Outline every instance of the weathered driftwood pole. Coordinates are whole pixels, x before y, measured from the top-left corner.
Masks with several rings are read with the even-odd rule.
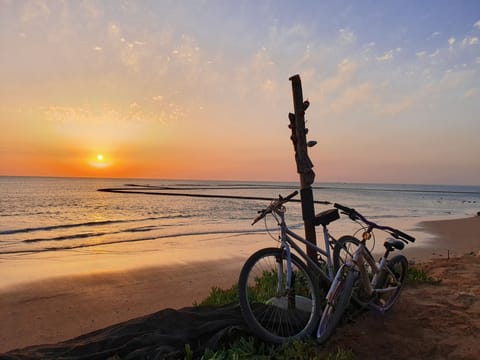
[[[292,132],[291,139],[293,143],[295,151],[295,158],[298,172],[300,177],[302,212],[303,222],[304,220],[305,236],[306,240],[316,245],[316,235],[314,222],[315,212],[314,207],[313,194],[311,186],[314,181],[315,175],[313,169],[313,164],[308,156],[308,146],[313,146],[315,142],[306,143],[306,135],[308,131],[305,127],[305,110],[309,107],[309,102],[303,100],[301,80],[299,75],[295,75],[288,79],[292,82],[292,86],[294,109],[294,113],[289,113],[290,127]],[[307,246],[307,254],[314,259],[316,258],[316,252]]]

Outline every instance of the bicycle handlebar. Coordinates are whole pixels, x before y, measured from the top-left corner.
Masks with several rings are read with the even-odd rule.
[[[391,234],[394,238],[399,239],[405,242],[415,242],[415,238],[397,229],[387,226],[379,225],[369,220],[355,209],[336,203],[335,202],[334,207],[340,210],[350,217],[353,221],[360,220],[371,228],[379,229],[387,232]]]
[[[273,200],[268,207],[264,209],[259,211],[260,215],[257,216],[253,221],[251,225],[253,226],[256,223],[268,214],[277,209],[285,203],[289,201],[298,194],[298,191],[295,191],[285,197],[279,196],[278,200]]]

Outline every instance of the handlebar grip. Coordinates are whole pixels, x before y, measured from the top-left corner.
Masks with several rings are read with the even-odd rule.
[[[334,205],[335,209],[336,208],[347,214],[350,219],[354,221],[358,220],[360,218],[356,210],[340,204],[336,203]]]
[[[339,210],[343,210],[341,211],[348,213],[346,214],[350,214],[351,213],[353,209],[349,208],[350,207],[344,206],[336,203],[332,205],[338,209]]]
[[[255,224],[260,220],[266,215],[266,211],[262,210],[258,212],[261,214],[257,216],[253,221],[251,225],[253,226]]]
[[[298,194],[298,191],[296,190],[284,198],[282,198],[282,202],[286,202],[293,198],[294,197]]]
[[[400,237],[405,239],[406,240],[411,242],[415,242],[415,238],[399,230],[396,230],[396,234]]]

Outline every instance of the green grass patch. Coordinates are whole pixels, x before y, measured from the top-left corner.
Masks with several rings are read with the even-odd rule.
[[[318,345],[314,340],[300,341],[295,341],[280,345],[274,345],[265,343],[258,339],[253,337],[242,337],[215,351],[208,350],[202,355],[201,360],[232,360],[230,359],[241,360],[253,359],[260,360],[352,360],[356,359],[352,351],[338,348],[337,352],[330,354],[326,357],[318,355]],[[185,360],[194,360],[193,355],[187,344]]]
[[[436,285],[440,283],[441,283],[441,279],[435,279],[430,276],[427,272],[426,270],[413,266],[408,268],[407,277],[407,283],[410,284],[429,284]]]
[[[221,306],[237,302],[237,304],[239,300],[238,291],[238,285],[236,284],[231,287],[232,288],[226,289],[222,289],[218,287],[212,287],[209,295],[203,300],[200,303],[194,302],[193,306]]]

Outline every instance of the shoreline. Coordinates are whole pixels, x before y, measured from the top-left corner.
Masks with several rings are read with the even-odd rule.
[[[229,251],[221,260],[187,261],[188,257],[195,258],[190,250],[194,249],[205,254],[212,250],[207,243],[198,249],[198,243],[193,243],[186,255],[163,266],[151,266],[125,271],[107,271],[84,275],[64,276],[12,286],[0,290],[0,353],[32,345],[58,342],[121,322],[167,308],[179,308],[191,305],[207,296],[213,286],[228,288],[237,281],[240,270],[246,258],[257,249],[266,245],[255,237],[247,244],[237,242],[231,239],[221,250]],[[480,241],[477,235],[480,231],[480,216],[461,219],[426,221],[417,224],[421,229],[432,235],[434,240],[427,245],[415,247],[415,242],[404,251],[408,258],[416,261],[427,262],[433,258],[447,258],[447,253],[452,258],[480,250]],[[273,246],[271,240],[267,238],[267,246]],[[243,250],[240,255],[237,251],[240,246]]]

